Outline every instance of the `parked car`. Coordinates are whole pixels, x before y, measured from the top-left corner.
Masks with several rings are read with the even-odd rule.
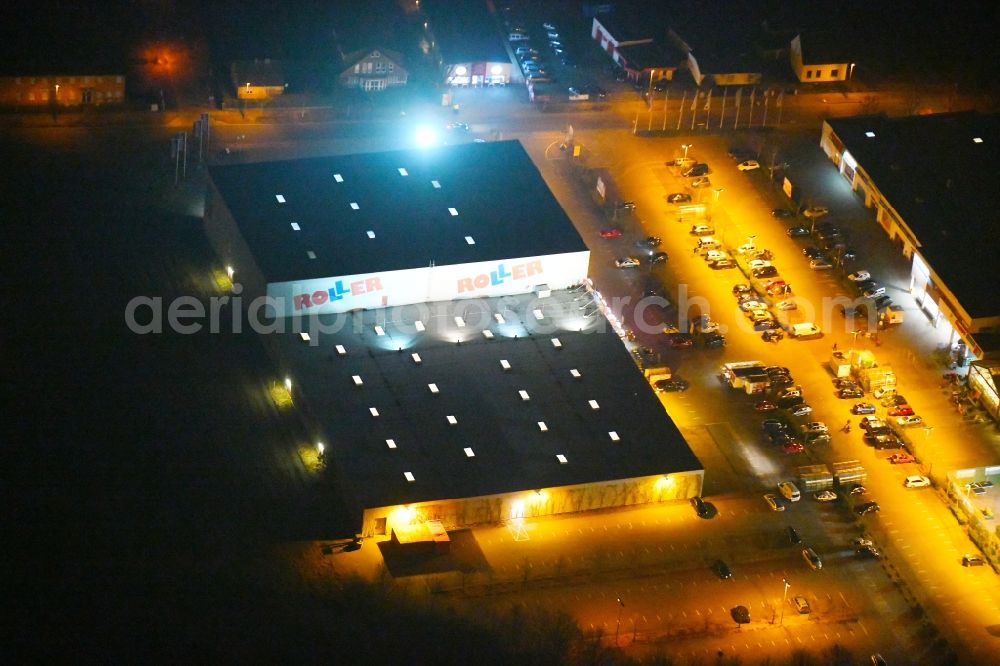
[[[786,230],[786,234],[790,237],[808,236],[810,232],[808,228],[801,226],[795,226],[797,227],[792,227]]]
[[[888,411],[888,415],[893,417],[906,416],[910,416],[914,414],[914,410],[910,405],[906,404],[901,404],[893,407]]]
[[[760,164],[755,160],[745,160],[747,161],[740,162],[737,166],[738,170],[742,171],[755,170],[760,168]]]
[[[616,267],[621,269],[638,267],[641,264],[638,258],[629,256],[631,257],[627,257],[616,259],[615,262]]]
[[[724,258],[719,260],[714,261],[709,264],[710,268],[715,269],[730,269],[736,267],[736,262],[729,258]]]
[[[798,545],[801,544],[801,538],[797,531],[793,527],[789,526],[787,529],[787,533],[790,543],[794,545]]]
[[[828,432],[828,426],[823,422],[816,421],[812,422],[809,422],[800,426],[800,430],[803,432]]]
[[[886,290],[884,286],[878,285],[877,284],[871,287],[870,287],[863,292],[864,297],[867,298],[872,299],[878,296],[885,294]]]
[[[706,176],[701,176],[703,177],[698,177],[691,181],[691,188],[706,188],[711,187],[711,183],[710,178]]]
[[[692,506],[696,509],[697,516],[704,519],[710,519],[718,512],[713,505],[704,501],[701,497],[696,496],[691,499]]]
[[[916,488],[927,487],[931,485],[929,478],[925,476],[915,475],[905,477],[903,484],[904,488]]]
[[[864,397],[864,392],[862,389],[855,387],[846,387],[838,390],[838,397],[842,399],[852,399]]]
[[[902,427],[910,427],[922,425],[923,421],[921,417],[917,415],[911,415],[907,416],[901,416],[896,418],[897,424]]]
[[[868,271],[860,270],[861,271],[856,271],[847,275],[847,279],[853,282],[860,282],[869,280],[873,279],[871,275]]]
[[[795,416],[804,416],[808,415],[812,413],[812,408],[807,404],[801,404],[790,408],[789,412]]]
[[[690,234],[698,236],[702,236],[713,235],[715,232],[714,228],[708,225],[704,224],[698,224],[691,227]]]
[[[711,172],[708,165],[703,163],[696,163],[683,171],[682,174],[685,177],[696,177],[705,176]]]
[[[703,339],[703,343],[706,348],[717,348],[725,346],[725,337],[717,333],[706,335]]]
[[[822,561],[818,554],[811,548],[802,549],[802,555],[807,564],[814,570],[821,570],[823,565]]]
[[[823,490],[816,493],[814,497],[817,501],[822,502],[831,502],[836,500],[837,496],[835,492],[828,490]]]
[[[852,413],[857,415],[862,414],[873,414],[876,412],[876,408],[874,404],[865,402],[861,402],[855,404],[851,409]]]
[[[803,256],[804,255],[810,259],[815,259],[823,256],[823,252],[818,247],[814,246],[808,246],[802,249]]]
[[[744,284],[738,284],[733,286],[731,291],[734,296],[738,296],[752,293],[752,289],[750,285]]]
[[[786,209],[782,208],[774,208],[771,212],[772,217],[780,219],[789,219],[795,217],[795,213]]]
[[[793,599],[793,603],[798,613],[803,614],[808,614],[812,611],[809,604],[805,597],[801,596],[795,596]]]
[[[765,267],[756,268],[751,270],[752,277],[759,279],[776,277],[778,274],[777,268],[773,266],[763,266]]]
[[[786,441],[781,445],[783,451],[787,454],[791,454],[800,453],[804,451],[804,445],[797,441],[792,440],[790,441]]]
[[[764,419],[762,423],[762,430],[769,435],[778,434],[786,432],[789,428],[788,424],[783,420],[775,418]]]
[[[772,511],[778,512],[786,510],[784,504],[780,504],[776,494],[772,493],[768,493],[763,496],[765,501]]]
[[[619,238],[622,234],[622,230],[615,228],[604,228],[606,229],[601,229],[599,233],[601,238]]]
[[[831,263],[830,259],[821,256],[817,258],[810,261],[809,267],[814,270],[828,270],[833,268],[833,264]]]
[[[772,412],[778,409],[778,406],[774,403],[770,401],[766,400],[762,400],[755,403],[754,409],[759,412]]]
[[[691,195],[684,193],[672,193],[667,196],[668,203],[678,204],[681,203],[687,203],[691,201]]]
[[[809,218],[818,218],[828,214],[829,211],[828,208],[821,206],[814,206],[807,209],[802,213],[804,217]]]
[[[907,464],[911,463],[916,462],[915,457],[908,453],[902,452],[896,453],[888,457],[888,461],[892,464]]]
[[[661,251],[650,253],[649,260],[650,264],[657,264],[665,262],[669,259],[667,253]]]
[[[723,560],[718,560],[713,563],[712,568],[715,573],[722,579],[731,579],[733,574],[728,565]]]
[[[704,259],[708,262],[718,261],[719,260],[729,258],[729,257],[725,252],[718,250],[711,249],[705,252]]]
[[[686,349],[692,347],[694,343],[693,337],[687,334],[677,334],[672,337],[670,341],[670,347],[673,349]]]
[[[876,512],[880,511],[880,507],[877,502],[873,501],[869,501],[858,505],[854,508],[855,513],[861,516],[865,515],[872,512]]]
[[[739,302],[738,308],[745,313],[758,310],[766,310],[768,306],[764,302],[751,298]]]
[[[962,565],[966,567],[978,566],[982,566],[985,564],[985,560],[981,556],[972,554],[965,554],[962,559]]]
[[[652,248],[659,247],[662,242],[661,238],[654,236],[650,236],[636,242],[637,247]]]
[[[689,382],[686,380],[678,378],[667,379],[657,380],[654,384],[654,389],[658,392],[671,392],[686,391],[689,387]]]
[[[747,262],[747,267],[752,270],[772,266],[771,262],[763,259],[752,259]]]

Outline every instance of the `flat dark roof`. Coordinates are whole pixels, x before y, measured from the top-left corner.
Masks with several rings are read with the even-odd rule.
[[[587,292],[560,291],[543,300],[529,294],[513,298],[430,303],[341,315],[345,326],[339,332],[314,338],[314,347],[293,333],[280,336],[281,354],[309,412],[322,424],[327,448],[355,500],[363,508],[488,495],[703,469],[618,337],[600,314],[585,318]],[[427,329],[418,334],[412,322],[419,317]],[[455,325],[455,315],[464,315],[465,327]],[[384,326],[385,336],[376,335],[375,324]],[[505,316],[502,325],[493,317],[498,311]],[[489,329],[495,337],[486,340],[482,329]],[[546,318],[539,321],[533,313],[538,308]],[[345,346],[346,355],[337,353],[337,344]],[[563,347],[556,349],[551,338],[557,338]],[[414,482],[407,482],[405,472],[413,473]],[[440,393],[432,393],[428,385],[434,383]],[[420,365],[410,356],[419,353]]]
[[[1000,300],[996,295],[996,265],[1000,254],[1000,115],[971,112],[890,118],[879,115],[826,120],[847,149],[916,236],[920,252],[973,318],[1000,315]]]
[[[586,246],[518,141],[454,144],[435,148],[208,167],[211,175],[268,283],[424,267],[432,264],[445,265],[583,251]]]
[[[431,20],[437,45],[445,64],[485,61],[494,62],[509,62],[510,58],[501,39],[499,21],[488,11],[487,3],[482,1],[460,2],[437,0],[425,0],[422,9]]]

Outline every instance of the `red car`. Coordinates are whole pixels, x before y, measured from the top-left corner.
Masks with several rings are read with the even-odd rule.
[[[892,455],[888,458],[889,462],[893,464],[903,464],[915,462],[915,458],[911,455],[907,453],[897,453]]]
[[[616,238],[622,236],[622,230],[615,228],[606,228],[599,231],[601,238]]]
[[[782,448],[785,453],[791,454],[796,453],[800,453],[804,451],[804,446],[798,442],[793,441],[782,445]]]
[[[763,400],[756,403],[754,407],[756,411],[761,412],[770,412],[774,411],[778,408],[776,404],[766,400]]]
[[[888,411],[888,415],[893,417],[902,416],[910,416],[914,414],[914,410],[910,405],[906,404],[902,404],[894,407]]]

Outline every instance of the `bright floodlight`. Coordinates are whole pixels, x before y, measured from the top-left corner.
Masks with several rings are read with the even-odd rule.
[[[439,141],[435,130],[427,126],[422,126],[417,128],[416,133],[416,142],[418,147],[426,148],[434,145]]]

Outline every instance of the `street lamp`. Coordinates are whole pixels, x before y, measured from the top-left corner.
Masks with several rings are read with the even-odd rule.
[[[934,430],[934,426],[926,426],[926,424],[923,428],[925,434],[925,438],[924,449],[923,455],[925,459],[929,456],[929,439],[930,433]],[[933,466],[933,460],[930,461],[928,468],[928,476],[932,476]]]
[[[683,159],[686,161],[688,155],[688,151],[692,146],[692,144],[682,144],[681,148],[682,147],[684,151]]]
[[[783,623],[783,616],[786,603],[787,599],[787,592],[790,586],[790,584],[786,578],[783,578],[783,586],[784,584],[781,612],[779,623],[780,627]]]
[[[748,243],[748,244],[751,248],[755,247],[754,242],[757,236],[755,235],[751,235],[747,237]]]
[[[615,645],[618,646],[619,640],[619,635],[621,612],[625,605],[619,596],[617,599],[618,608],[616,624],[615,641]]]

